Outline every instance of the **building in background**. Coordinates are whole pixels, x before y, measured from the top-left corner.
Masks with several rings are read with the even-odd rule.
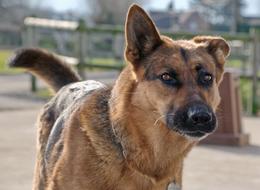
[[[182,11],[178,12],[174,10],[170,9],[170,10],[151,11],[149,12],[155,23],[157,27],[161,29],[162,30],[173,31],[171,32],[182,31],[196,33],[202,32],[209,31],[210,27],[210,26],[200,13],[196,11]]]

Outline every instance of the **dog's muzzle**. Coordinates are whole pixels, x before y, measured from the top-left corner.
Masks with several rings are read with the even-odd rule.
[[[170,111],[167,115],[167,126],[180,134],[188,137],[199,138],[199,139],[206,136],[211,133],[216,129],[216,118],[215,114],[211,108],[209,106],[202,102],[192,102],[180,108],[174,112],[175,111]]]

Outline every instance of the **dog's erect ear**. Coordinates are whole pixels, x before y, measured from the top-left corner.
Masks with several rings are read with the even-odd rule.
[[[126,35],[125,33],[126,39],[126,52],[125,50],[126,59],[131,62],[136,67],[139,61],[162,43],[162,41],[158,32],[152,20],[151,19],[143,9],[137,5],[133,4],[129,9],[126,21],[125,29]]]
[[[225,58],[227,58],[230,52],[230,48],[228,44],[224,39],[220,37],[208,36],[196,36],[198,37],[194,37],[193,40],[196,43],[200,43],[204,46],[210,54],[214,55],[217,60],[220,61],[220,64],[224,64],[225,62]]]
[[[217,81],[221,81],[222,76],[224,69],[224,65],[226,61],[226,58],[229,56],[230,52],[230,48],[228,44],[224,39],[220,37],[208,36],[198,36],[193,38],[193,41],[202,45],[208,52],[210,54],[213,56],[216,62],[217,70]]]

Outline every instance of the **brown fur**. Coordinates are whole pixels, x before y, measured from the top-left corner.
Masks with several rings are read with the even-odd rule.
[[[87,91],[78,98],[78,92],[82,92],[82,88],[69,85],[62,88],[58,93],[45,107],[39,118],[38,125],[39,129],[38,138],[38,152],[35,176],[34,189],[61,190],[71,189],[84,190],[102,189],[111,190],[165,190],[172,181],[181,187],[182,181],[182,171],[184,158],[197,141],[191,140],[166,127],[165,114],[169,109],[177,110],[188,102],[197,101],[203,101],[215,111],[220,100],[218,88],[222,76],[225,59],[229,52],[229,48],[225,40],[219,37],[208,37],[202,36],[189,40],[183,40],[175,41],[159,34],[153,23],[145,12],[138,5],[133,5],[129,11],[126,24],[126,47],[125,56],[128,63],[112,88],[103,86]],[[170,68],[174,69],[182,82],[181,87],[177,88],[168,87],[155,78]],[[207,89],[197,85],[197,73],[198,67],[204,68],[214,76],[213,86]],[[55,73],[55,67],[50,67],[41,72]],[[66,67],[65,75],[72,72]],[[13,63],[14,67],[19,61],[19,57]],[[78,80],[76,76],[68,78]],[[34,55],[34,50],[29,53]],[[46,80],[51,81],[51,76]],[[42,65],[37,66],[42,69]],[[43,61],[47,60],[43,57]]]

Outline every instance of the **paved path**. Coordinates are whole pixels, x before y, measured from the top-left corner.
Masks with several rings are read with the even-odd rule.
[[[234,147],[220,146],[204,145],[198,146],[192,150],[192,151],[188,156],[185,162],[184,179],[184,190],[217,190],[221,189],[226,190],[260,190],[260,122],[260,118],[257,119],[253,118],[244,118],[244,125],[245,131],[251,135],[251,145],[242,148]]]
[[[35,154],[35,150],[36,128],[34,127],[34,123],[37,116],[38,109],[31,109],[29,110],[24,110],[12,111],[0,112],[0,190],[27,190],[31,189],[31,181],[33,173],[34,162]]]
[[[7,110],[13,110],[38,107],[42,105],[43,101],[30,93],[30,79],[29,75],[21,74],[23,75],[15,75],[7,76],[9,75],[3,76],[0,75],[0,82],[1,86],[0,91],[0,111]]]
[[[31,183],[33,172],[35,153],[35,149],[36,129],[34,125],[37,115],[44,102],[28,92],[28,77],[24,75],[19,76],[11,76],[0,77],[0,82],[3,86],[0,90],[0,190],[26,190],[31,189]],[[184,180],[184,190],[215,190],[219,189],[228,190],[260,190],[260,118],[244,118],[245,131],[251,134],[251,145],[243,148],[206,145],[201,145],[194,148],[185,161]]]

